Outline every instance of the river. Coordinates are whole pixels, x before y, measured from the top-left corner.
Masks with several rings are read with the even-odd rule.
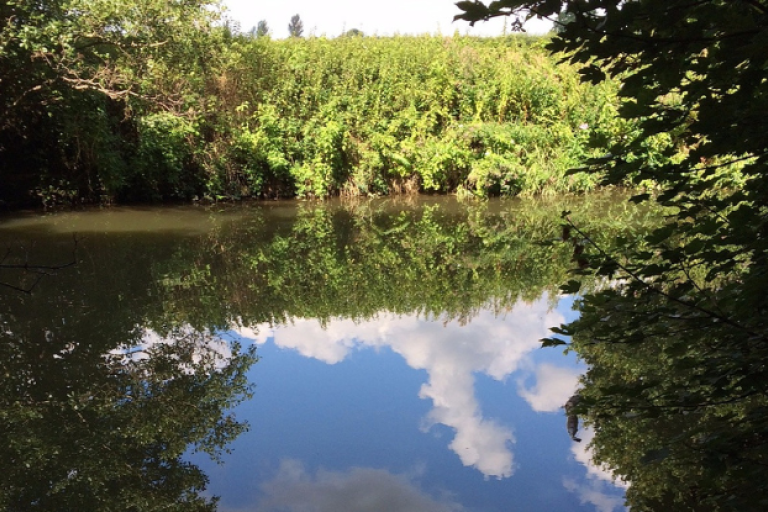
[[[435,197],[320,203],[277,202],[219,206],[125,207],[49,214],[20,213],[0,219],[0,245],[6,254],[0,272],[3,390],[0,414],[4,451],[0,453],[3,509],[10,510],[148,510],[179,506],[184,510],[261,511],[621,511],[625,484],[590,462],[590,430],[580,426],[581,444],[568,438],[562,406],[575,391],[584,368],[573,353],[539,347],[550,328],[575,318],[574,299],[557,291],[575,265],[573,243],[562,241],[561,212],[566,209],[597,242],[607,243],[621,232],[641,228],[652,218],[613,196],[605,194],[558,200],[498,200],[464,203],[453,198]]]

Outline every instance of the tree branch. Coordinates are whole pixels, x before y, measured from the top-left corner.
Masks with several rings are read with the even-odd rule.
[[[10,248],[7,249],[5,254],[0,262],[0,270],[21,270],[25,273],[29,273],[36,276],[34,280],[30,286],[26,287],[14,285],[8,282],[0,281],[0,287],[4,287],[22,293],[31,294],[42,279],[47,276],[54,276],[59,271],[77,264],[77,252],[79,240],[73,234],[73,241],[74,245],[72,253],[72,260],[63,264],[55,265],[31,265],[27,260],[22,264],[9,264],[5,263],[11,252]]]
[[[765,336],[751,330],[728,317],[721,315],[695,304],[689,303],[671,295],[647,282],[634,272],[611,256],[574,224],[570,217],[566,215],[565,218],[569,225],[587,242],[594,247],[606,259],[612,262],[636,282],[646,289],[663,297],[669,301],[680,305],[688,309],[694,310],[714,319],[743,331],[753,336],[766,340]]]

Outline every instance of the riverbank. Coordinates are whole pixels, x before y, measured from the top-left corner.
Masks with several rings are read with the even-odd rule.
[[[585,158],[606,153],[609,142],[629,128],[616,121],[616,84],[581,85],[577,71],[543,51],[544,38],[517,36],[484,39],[465,37],[353,37],[274,40],[237,35],[221,27],[209,31],[202,42],[207,59],[193,58],[145,84],[146,91],[157,89],[159,80],[174,82],[176,103],[148,101],[148,96],[114,98],[92,91],[80,91],[55,104],[40,106],[40,129],[23,137],[8,128],[0,133],[4,159],[2,199],[10,205],[102,204],[259,198],[313,198],[421,193],[454,193],[467,196],[530,195],[594,190],[599,177],[583,173],[568,175],[567,170],[581,165]]]

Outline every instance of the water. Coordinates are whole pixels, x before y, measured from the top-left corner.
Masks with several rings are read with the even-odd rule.
[[[120,510],[141,499],[155,507],[184,503],[184,510],[211,509],[210,496],[220,496],[219,511],[381,511],[623,510],[623,487],[589,462],[589,430],[581,430],[582,444],[569,440],[561,407],[576,388],[582,368],[574,355],[539,347],[549,328],[574,318],[573,298],[558,295],[572,265],[573,247],[560,242],[559,212],[568,208],[597,239],[610,240],[619,231],[644,222],[642,215],[610,197],[594,196],[579,200],[462,204],[447,198],[350,203],[270,203],[223,207],[122,208],[41,216],[34,213],[5,218],[0,226],[0,246],[8,248],[4,265],[45,265],[45,270],[2,268],[3,403],[2,504],[5,509],[76,509],[86,502],[96,509]],[[231,406],[237,420],[251,426],[244,434],[236,422],[222,420]],[[194,447],[221,454],[221,465]],[[77,265],[55,270],[74,258]]]

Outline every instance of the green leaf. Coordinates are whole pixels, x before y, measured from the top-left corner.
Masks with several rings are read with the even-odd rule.
[[[542,348],[556,347],[557,346],[567,345],[567,342],[558,338],[544,338],[540,340],[542,344]]]
[[[560,287],[560,292],[567,295],[577,294],[580,290],[582,285],[581,281],[577,280],[569,280],[568,282]]]
[[[665,447],[660,449],[652,450],[648,451],[641,457],[640,462],[646,465],[661,462],[668,458],[671,453],[670,449]]]

